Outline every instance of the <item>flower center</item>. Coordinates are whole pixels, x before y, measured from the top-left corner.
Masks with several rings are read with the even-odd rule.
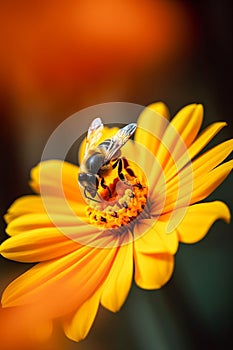
[[[102,200],[99,202],[89,200],[89,204],[86,209],[86,214],[88,217],[90,223],[95,225],[100,228],[117,228],[130,223],[142,212],[146,205],[148,190],[147,182],[144,175],[140,174],[140,176],[131,175],[137,173],[133,171],[130,176],[126,171],[123,171],[124,180],[120,180],[118,176],[110,176],[111,179],[105,178],[106,189],[99,186],[98,192]]]

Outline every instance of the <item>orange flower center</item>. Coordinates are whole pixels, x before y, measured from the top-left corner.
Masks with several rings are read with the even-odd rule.
[[[118,228],[130,223],[142,212],[146,205],[148,192],[148,188],[146,179],[144,175],[136,176],[129,175],[126,171],[123,172],[125,180],[120,180],[118,176],[105,178],[105,183],[108,183],[106,188],[102,188],[100,185],[98,192],[103,201],[98,202],[90,201],[86,209],[86,213],[90,223],[95,225],[100,228]]]

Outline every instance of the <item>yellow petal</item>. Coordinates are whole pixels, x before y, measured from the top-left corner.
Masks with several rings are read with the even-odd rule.
[[[187,152],[181,157],[174,162],[174,165],[170,164],[170,168],[166,172],[166,176],[167,182],[183,168],[187,165],[189,161],[195,157],[211,140],[226,124],[225,122],[220,122],[218,123],[214,123],[212,124],[204,130],[203,131],[200,135],[189,147]]]
[[[29,196],[24,196],[16,200],[10,207],[4,217],[5,221],[9,223],[16,218],[22,216],[26,214],[41,213],[41,214],[46,213],[48,215],[52,213],[55,215],[59,214],[68,215],[73,215],[74,212],[78,216],[82,217],[85,210],[85,206],[79,203],[72,201],[65,201],[64,198],[50,197],[46,197],[46,199],[42,199],[41,196],[35,195],[27,195]]]
[[[174,259],[173,255],[169,254],[149,254],[151,255],[141,253],[136,250],[134,251],[135,271],[135,281],[138,286],[144,289],[157,289],[163,286],[170,278],[172,274],[174,266]]]
[[[9,238],[2,243],[0,247],[0,254],[5,257],[12,260],[23,262],[37,262],[44,261],[56,258],[62,256],[71,252],[79,248],[78,244],[64,235],[61,231],[54,227],[50,227],[48,228],[40,228],[32,230],[27,231]]]
[[[157,102],[153,103],[147,106],[146,109],[149,109],[158,113],[164,117],[164,118],[169,119],[169,111],[166,105],[162,102]]]
[[[225,203],[218,201],[214,201],[216,202],[202,203],[193,205],[189,207],[185,216],[181,223],[179,225],[177,229],[179,236],[179,240],[184,243],[193,243],[197,242],[203,238],[207,233],[210,228],[215,221],[219,219],[224,219],[228,224],[230,220],[230,212],[228,208]]]
[[[34,191],[38,193],[42,193],[43,196],[54,196],[63,198],[77,202],[84,203],[80,190],[78,183],[78,176],[79,168],[73,164],[65,162],[58,160],[49,160],[38,164],[31,172],[31,180],[30,184]]]
[[[199,180],[194,183],[194,187],[190,204],[197,202],[204,199],[205,198],[210,194],[224,181],[231,171],[233,167],[233,160],[231,160],[221,165],[214,169],[205,176],[199,178]]]
[[[193,158],[209,143],[212,139],[223,127],[227,125],[225,122],[218,122],[212,124],[202,131],[202,132],[196,140],[190,146],[188,150],[190,158],[192,159]]]
[[[188,146],[192,143],[198,132],[200,128],[203,118],[203,109],[202,105],[197,105],[193,104],[183,108],[174,118],[168,126],[167,124],[166,130],[160,142],[158,150],[155,158],[154,165],[150,171],[150,177],[153,178],[155,183],[159,180],[158,177],[158,164],[160,164],[160,168],[163,169],[164,174],[167,179],[171,178],[175,175],[179,169],[176,165],[180,158],[184,157],[182,164],[190,161],[190,157],[187,151]],[[167,173],[169,173],[169,177],[167,177]],[[147,147],[150,149],[150,146]]]
[[[210,171],[220,164],[223,160],[227,158],[229,154],[233,151],[233,139],[224,142],[214,147],[210,150],[206,152],[195,160],[193,161],[192,166],[194,174],[194,177],[201,176],[206,173]]]
[[[134,139],[138,143],[144,146],[141,150],[140,154],[138,155],[145,164],[145,166],[147,162],[147,158],[148,150],[154,155],[155,155],[160,144],[160,139],[162,138],[167,126],[169,124],[166,118],[168,118],[168,112],[166,106],[162,103],[156,103],[146,107],[140,115],[138,119],[138,126],[136,130]]]
[[[105,280],[109,272],[115,257],[116,249],[100,249],[83,247],[58,259],[51,260],[46,262],[39,263],[12,282],[5,290],[2,297],[2,303],[3,307],[17,306],[21,305],[30,304],[36,305],[45,313],[46,317],[55,318],[68,314],[80,307],[99,287]]]
[[[178,239],[176,231],[168,234],[166,232],[166,223],[159,221],[155,222],[151,219],[145,219],[137,222],[134,228],[134,235],[135,239],[134,246],[136,251],[146,254],[166,253],[175,254],[177,250],[178,246]]]
[[[24,196],[16,200],[10,207],[4,217],[5,221],[8,223],[14,219],[22,215],[29,213],[35,213],[44,212],[45,210],[41,197],[38,195],[27,195],[29,196]],[[54,200],[54,203],[56,203],[56,200]]]
[[[89,332],[97,313],[99,305],[100,297],[101,292],[102,288],[99,288],[91,297],[87,299],[75,313],[70,316],[66,317],[63,322],[63,328],[65,333],[68,338],[74,341],[79,341],[85,338]]]
[[[161,145],[156,156],[156,157],[165,170],[170,168],[174,159],[175,163],[186,151],[188,146],[192,143],[196,136],[201,126],[203,118],[203,109],[202,105],[191,104],[187,106],[180,110],[170,123],[162,140],[161,141]]]
[[[132,244],[127,244],[127,245],[119,247],[116,257],[110,272],[106,281],[103,287],[103,292],[101,298],[101,304],[110,311],[115,312],[119,310],[124,302],[128,294],[132,282],[133,266],[133,248]]]
[[[222,148],[220,153],[213,154],[211,158],[206,159],[206,162],[202,162],[199,167],[191,165],[182,170],[179,174],[166,184],[162,190],[161,188],[161,195],[166,192],[166,202],[163,209],[163,212],[167,212],[173,210],[176,204],[176,208],[197,202],[205,198],[210,194],[222,183],[232,170],[233,165],[233,161],[229,161],[211,170],[215,166],[229,154],[231,146],[228,142],[226,145],[226,149]]]
[[[190,178],[186,183],[182,183],[182,187],[178,182],[176,189],[175,187],[167,189],[167,199],[163,208],[163,214],[168,213],[175,210],[173,209],[183,208],[200,201],[207,197],[224,181],[231,171],[233,167],[233,159],[217,167],[207,174],[199,177],[194,183],[190,182]]]
[[[23,215],[16,218],[9,223],[6,231],[9,235],[13,236],[26,231],[35,229],[40,228],[53,227],[55,226],[59,228],[62,227],[84,225],[84,221],[79,220],[79,216],[73,215],[54,214],[49,215],[46,213],[32,213],[30,214]],[[85,219],[85,212],[81,212],[81,213]]]
[[[190,104],[181,109],[172,120],[171,122],[172,126],[176,129],[185,143],[187,147],[192,143],[199,131],[203,120],[203,106],[199,104]]]

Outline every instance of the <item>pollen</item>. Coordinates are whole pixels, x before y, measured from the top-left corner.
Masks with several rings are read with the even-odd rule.
[[[99,192],[100,196],[104,200],[99,203],[90,201],[86,209],[86,214],[89,219],[89,222],[99,228],[109,228],[107,229],[122,227],[132,222],[144,210],[147,201],[148,189],[147,183],[145,177],[140,177],[140,179],[135,176],[131,176],[127,175],[127,180],[123,181],[116,177],[108,186],[110,190],[104,189]]]

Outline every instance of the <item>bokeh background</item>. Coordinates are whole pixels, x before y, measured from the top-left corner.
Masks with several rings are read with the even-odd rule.
[[[205,107],[205,126],[217,120],[226,120],[229,125],[212,144],[229,138],[232,134],[232,1],[156,0],[77,0],[57,1],[1,0],[0,5],[0,138],[1,142],[0,203],[1,218],[15,198],[31,192],[28,183],[30,169],[39,162],[45,144],[53,130],[66,118],[83,108],[99,103],[117,101],[146,105],[154,101],[165,101],[173,116],[180,107],[193,102],[203,103]],[[194,245],[181,245],[177,254],[175,272],[170,282],[159,291],[144,291],[134,286],[120,313],[113,314],[101,308],[88,338],[77,344],[65,338],[59,326],[55,325],[51,338],[49,326],[34,324],[35,315],[25,310],[0,310],[0,337],[2,350],[75,350],[108,350],[131,350],[210,349],[227,349],[232,345],[233,247],[232,226],[218,221],[204,240]],[[0,286],[1,292],[11,280],[31,266],[0,259]],[[211,195],[211,199],[222,199],[233,209],[232,188],[232,178],[228,178],[222,186]],[[6,238],[4,221],[1,219],[1,241]]]

